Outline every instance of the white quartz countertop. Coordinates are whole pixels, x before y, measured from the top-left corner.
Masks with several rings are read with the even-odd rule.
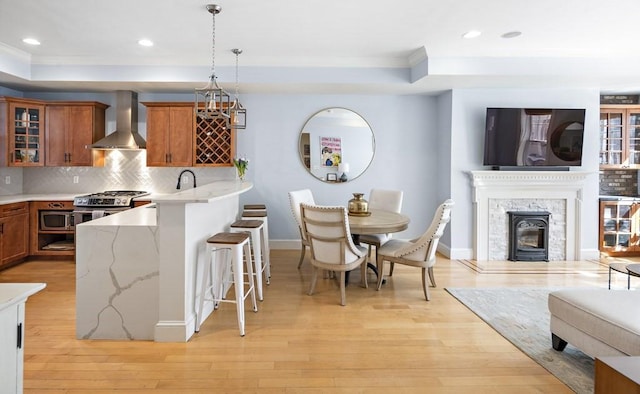
[[[237,180],[231,181],[219,181],[174,193],[152,193],[148,195],[135,198],[135,200],[149,200],[153,202],[172,203],[205,203],[212,202],[218,199],[242,193],[249,190],[253,187],[253,183],[249,182],[241,182]],[[75,197],[93,193],[91,192],[77,192],[72,194],[68,193],[51,193],[29,194],[23,194],[4,196],[0,196],[0,205],[23,202],[34,201],[73,201]],[[119,215],[110,215],[113,216],[121,216]]]
[[[231,181],[219,181],[210,183],[205,185],[171,194],[157,196],[151,200],[156,203],[208,203],[213,202],[219,199],[243,193],[249,190],[253,187],[253,183],[244,181],[235,180]]]
[[[6,309],[8,307],[22,301],[46,287],[46,283],[2,283],[0,286],[0,310]]]
[[[4,196],[0,196],[0,204],[6,204],[22,202],[35,201],[73,201],[74,197],[85,194],[90,194],[88,193],[76,193],[72,194],[64,193],[56,193],[52,194],[24,194]]]
[[[106,216],[78,224],[77,226],[119,226],[123,227],[128,226],[156,226],[157,222],[156,211],[155,204],[152,203],[120,212],[116,214]]]

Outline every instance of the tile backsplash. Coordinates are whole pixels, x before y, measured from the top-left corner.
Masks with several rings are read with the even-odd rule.
[[[600,182],[600,195],[632,196],[639,196],[638,185],[638,170],[632,169],[616,169],[614,170],[602,170],[599,172]]]
[[[105,167],[60,167],[0,168],[0,195],[55,193],[89,193],[107,190],[142,190],[154,193],[175,193],[179,173],[186,168],[192,170],[196,175],[198,184],[203,185],[217,180],[234,179],[236,175],[234,167],[146,167],[146,150],[137,151],[115,150],[106,152]],[[184,189],[193,187],[193,178],[188,174],[188,183],[181,185]],[[10,183],[6,184],[5,179],[9,175]]]

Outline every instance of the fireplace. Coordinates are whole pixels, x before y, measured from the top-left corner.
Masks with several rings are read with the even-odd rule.
[[[573,261],[582,258],[581,237],[582,198],[586,177],[592,173],[577,171],[470,171],[474,205],[473,258],[479,261],[495,260],[504,262],[508,257],[508,223],[506,211],[551,211],[549,229],[549,261]],[[597,250],[592,258],[597,259]]]
[[[509,218],[509,254],[508,259],[511,261],[549,261],[549,220],[550,212],[542,211],[507,211]]]

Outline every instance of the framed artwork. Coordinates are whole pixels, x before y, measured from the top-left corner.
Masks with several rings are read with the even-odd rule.
[[[337,173],[328,173],[327,176],[327,181],[332,182],[337,182],[338,178]]]
[[[337,167],[342,160],[341,143],[341,139],[337,137],[320,137],[321,161],[321,167]]]

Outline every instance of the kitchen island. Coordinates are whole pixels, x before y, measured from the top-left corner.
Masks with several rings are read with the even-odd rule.
[[[239,215],[239,195],[253,188],[252,182],[220,181],[172,194],[152,197],[152,207],[144,206],[80,224],[76,228],[76,267],[77,337],[89,339],[118,339],[153,340],[161,342],[185,342],[194,334],[195,320],[195,297],[197,274],[208,260],[206,253],[206,239],[217,232],[229,230],[229,226]],[[213,303],[205,303],[205,319],[213,310]]]

